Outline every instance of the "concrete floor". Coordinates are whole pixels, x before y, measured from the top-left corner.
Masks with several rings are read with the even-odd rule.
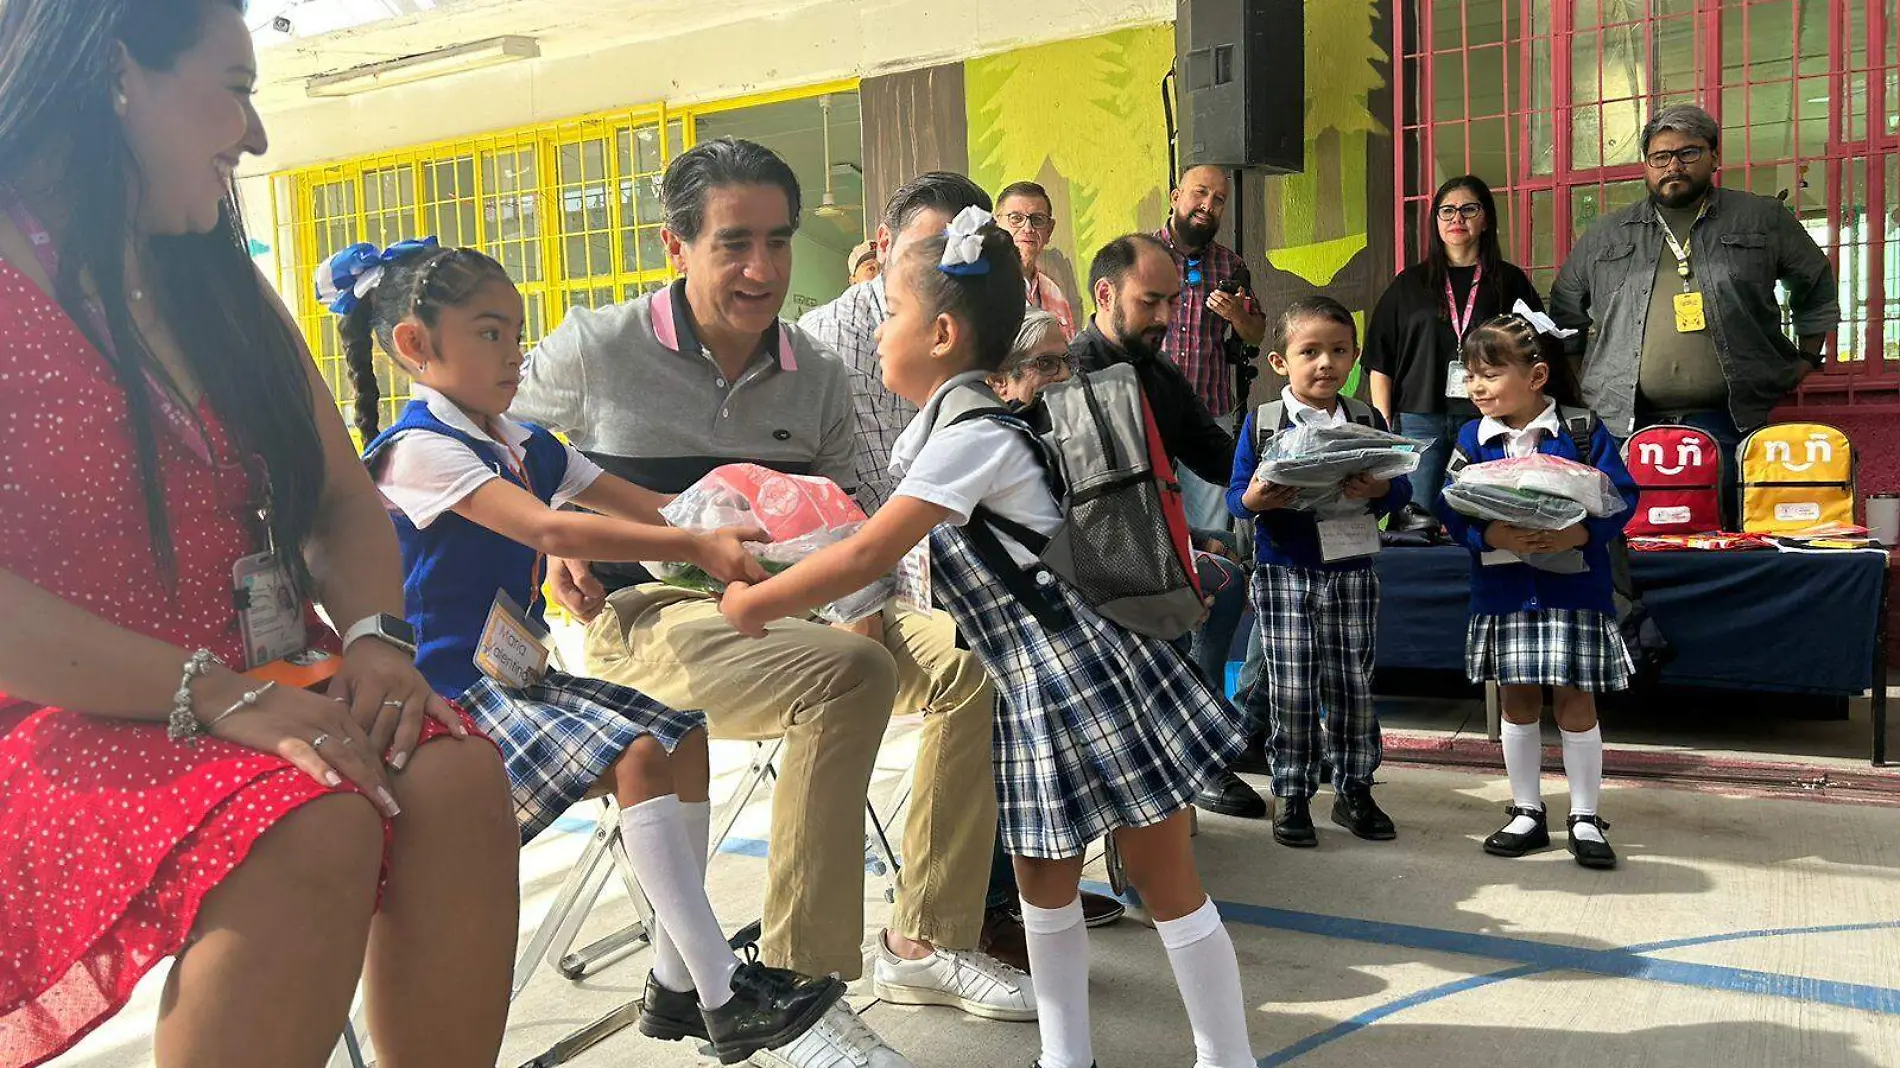
[[[1322,821],[1320,849],[1296,852],[1273,845],[1263,824],[1203,815],[1197,855],[1238,947],[1261,1065],[1450,1068],[1474,1066],[1900,1067],[1900,809],[1610,783],[1602,803],[1625,866],[1612,874],[1582,871],[1562,849],[1512,862],[1482,855],[1477,843],[1499,824],[1508,793],[1501,774],[1391,767],[1379,795],[1402,829],[1396,843],[1362,843]],[[1095,1040],[1104,1068],[1190,1065],[1193,1049],[1160,943],[1149,929],[1127,922],[1092,933]],[[982,1022],[945,1010],[870,1005],[867,1019],[920,1068],[1024,1067],[1036,1050],[1035,1026]],[[637,996],[646,970],[642,954],[573,984],[543,965],[515,1007],[502,1065],[521,1065],[567,1032]],[[760,793],[711,869],[715,905],[732,927],[758,914],[768,793]],[[530,846],[523,856],[524,939],[548,908],[594,817],[586,808]],[[133,1005],[58,1064],[104,1068],[147,1064],[159,977],[152,977]],[[628,1029],[569,1063],[586,1066],[711,1064],[685,1046],[654,1043]],[[907,773],[911,739],[898,727],[882,756],[877,790],[887,799]],[[588,935],[611,930],[631,916],[629,903],[613,889],[591,917]],[[715,746],[722,798],[746,746]],[[883,882],[867,878],[867,939],[884,915]],[[1562,779],[1545,783],[1554,812],[1565,810]]]

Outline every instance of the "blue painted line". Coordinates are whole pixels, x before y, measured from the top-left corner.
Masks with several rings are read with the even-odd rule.
[[[1418,1006],[1486,986],[1546,971],[1538,966],[1526,965],[1488,974],[1469,977],[1418,992],[1366,1011],[1282,1049],[1257,1061],[1261,1068],[1273,1068],[1287,1064],[1315,1049],[1355,1033],[1385,1018]]]

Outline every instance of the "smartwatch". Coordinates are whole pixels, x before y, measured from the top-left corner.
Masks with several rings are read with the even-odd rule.
[[[414,628],[404,619],[388,614],[378,614],[366,618],[351,626],[343,635],[343,649],[346,654],[350,647],[360,639],[369,638],[379,639],[413,658],[417,651]]]

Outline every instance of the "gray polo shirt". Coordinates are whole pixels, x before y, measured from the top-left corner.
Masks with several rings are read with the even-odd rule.
[[[856,426],[847,367],[793,325],[781,321],[767,331],[760,350],[736,381],[729,381],[694,334],[682,280],[654,294],[599,310],[573,308],[560,326],[529,353],[510,416],[559,432],[608,472],[660,493],[679,493],[715,467],[748,461],[787,473],[827,476],[848,492],[856,491]]]

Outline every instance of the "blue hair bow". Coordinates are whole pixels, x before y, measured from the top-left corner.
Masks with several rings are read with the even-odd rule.
[[[411,255],[440,247],[437,238],[431,237],[401,241],[379,252],[373,244],[360,243],[341,250],[316,269],[315,285],[317,300],[338,315],[349,315],[381,281],[388,267]]]

